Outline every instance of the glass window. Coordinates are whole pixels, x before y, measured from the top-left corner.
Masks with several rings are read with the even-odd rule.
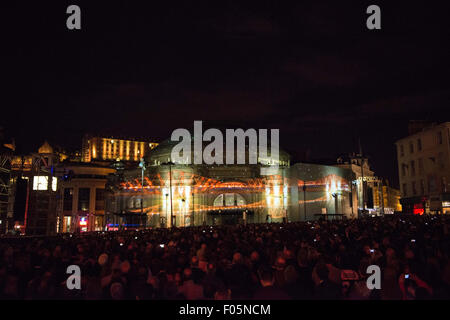
[[[79,188],[78,201],[78,211],[87,211],[89,210],[90,194],[90,188]]]
[[[64,189],[63,202],[63,210],[66,211],[72,211],[73,197],[73,188],[66,188]]]
[[[52,177],[52,191],[55,191],[56,193],[57,187],[57,177]]]
[[[104,210],[105,204],[105,194],[104,196],[105,189],[100,188],[96,188],[96,199],[95,210]]]
[[[34,176],[33,181],[33,190],[48,190],[48,176]]]
[[[420,137],[417,141],[417,145],[418,151],[421,151],[422,149],[422,143]]]
[[[410,153],[414,153],[414,146],[412,142],[410,144]]]
[[[423,174],[424,169],[423,166],[423,160],[424,159],[420,158],[418,160],[419,174]]]
[[[407,165],[406,164],[402,164],[402,176],[405,176],[406,174],[406,169]]]

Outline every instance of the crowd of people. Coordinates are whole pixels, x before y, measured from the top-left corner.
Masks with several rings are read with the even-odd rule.
[[[449,216],[404,216],[398,215],[350,220],[255,224],[226,226],[211,226],[59,235],[52,237],[25,237],[0,239],[0,299],[105,299],[110,300],[185,299],[189,300],[256,299],[339,299],[381,299],[385,300],[446,299],[450,297]],[[81,289],[68,289],[67,284],[69,265],[78,265],[81,271]],[[373,264],[381,269],[380,289],[370,289],[367,285],[367,268]]]

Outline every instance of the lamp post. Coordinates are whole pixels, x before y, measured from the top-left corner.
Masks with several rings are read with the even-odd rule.
[[[140,227],[142,224],[143,214],[143,209],[144,191],[144,173],[146,169],[145,164],[145,162],[143,158],[140,158],[140,161],[139,166],[141,169],[141,193],[142,191],[141,198],[141,215],[139,221],[140,219]]]
[[[170,205],[170,215],[171,227],[175,226],[174,225],[173,220],[173,213],[172,196],[172,173],[171,168],[174,163],[170,161],[161,165],[168,165],[169,167],[169,187]]]
[[[306,221],[307,218],[306,213],[306,184],[304,180],[303,186],[304,202],[304,220]]]
[[[192,189],[192,210],[191,225],[194,226],[194,219],[195,207],[194,198],[195,200],[194,193],[194,186]]]
[[[167,193],[165,194],[166,200],[166,208],[165,223],[165,224],[167,228],[168,216],[167,218],[168,214],[168,198],[169,194]]]

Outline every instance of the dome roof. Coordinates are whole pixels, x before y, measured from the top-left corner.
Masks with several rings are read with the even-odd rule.
[[[146,158],[146,162],[151,164],[162,163],[166,163],[171,161],[171,155],[172,149],[180,142],[167,139],[162,142],[156,147],[149,152]],[[285,162],[289,162],[290,158],[289,154],[280,148],[279,149],[279,160]],[[191,136],[191,160],[193,163],[194,155],[194,139],[192,134]],[[224,162],[225,164],[226,150],[226,141],[224,136],[223,147]],[[245,158],[247,163],[249,158],[248,149],[248,143],[246,143],[245,150],[246,154]],[[203,144],[203,149],[212,142],[204,141]],[[258,163],[263,164],[263,160],[258,158]],[[270,154],[270,144],[267,149]],[[235,145],[235,154],[236,152],[236,143]]]
[[[43,145],[38,149],[38,153],[43,154],[51,154],[53,153],[53,149],[46,140]]]

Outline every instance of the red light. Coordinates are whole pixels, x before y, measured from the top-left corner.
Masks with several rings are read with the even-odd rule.
[[[424,213],[424,209],[422,204],[414,204],[413,214],[415,215],[419,214],[417,215],[423,215]]]

